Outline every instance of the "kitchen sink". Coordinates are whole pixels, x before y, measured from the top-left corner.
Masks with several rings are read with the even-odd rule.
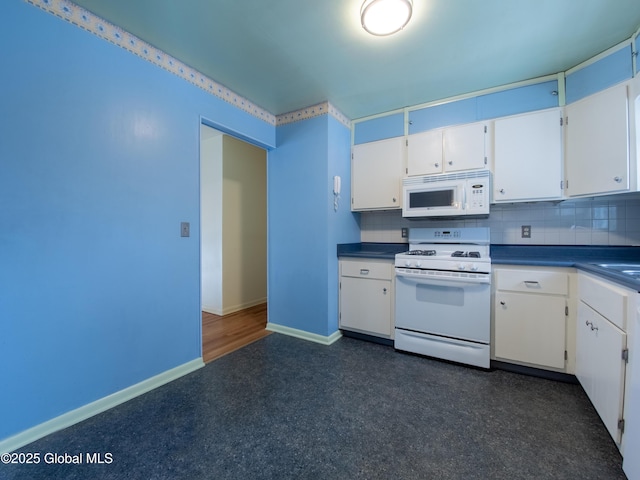
[[[640,279],[640,264],[618,263],[603,263],[601,264],[595,264],[597,266],[615,271],[631,277],[635,279]]]

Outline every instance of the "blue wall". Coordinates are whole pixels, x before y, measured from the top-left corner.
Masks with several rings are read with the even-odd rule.
[[[618,50],[595,62],[566,76],[566,104],[571,103],[621,82],[630,79],[633,71],[631,46],[629,45]]]
[[[336,243],[358,242],[360,238],[356,214],[350,213],[350,155],[350,131],[329,116],[325,115],[298,122],[279,126],[277,130],[277,149],[268,154],[268,243],[268,272],[269,322],[327,337],[337,330],[337,268]],[[333,212],[333,175],[342,175],[342,203],[338,213]]]
[[[0,440],[64,413],[200,357],[199,186],[199,117],[267,147],[275,145],[275,127],[255,118],[175,76],[79,28],[19,0],[4,3],[0,32],[3,55],[3,78],[0,93],[0,331]],[[191,222],[191,238],[179,237],[181,221]]]

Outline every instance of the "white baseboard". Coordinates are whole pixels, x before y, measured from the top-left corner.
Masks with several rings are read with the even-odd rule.
[[[328,336],[324,336],[289,327],[268,322],[266,328],[266,330],[306,340],[325,345],[331,345],[343,336],[339,330]]]
[[[73,425],[125,402],[161,386],[198,369],[204,366],[204,362],[199,358],[169,370],[143,381],[59,416],[0,441],[0,453],[11,452],[50,434]]]
[[[265,297],[260,299],[247,302],[234,306],[230,307],[226,307],[221,309],[205,305],[202,305],[202,311],[213,314],[217,315],[222,316],[237,312],[254,306],[264,304],[262,303],[267,303],[267,298]]]

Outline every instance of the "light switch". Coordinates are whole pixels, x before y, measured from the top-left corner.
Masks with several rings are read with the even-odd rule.
[[[190,235],[190,226],[189,222],[181,222],[181,237],[189,237]]]

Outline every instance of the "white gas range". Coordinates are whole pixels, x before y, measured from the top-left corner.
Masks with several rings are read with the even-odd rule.
[[[394,344],[396,349],[486,368],[490,367],[490,294],[491,286],[490,234],[488,228],[457,228],[451,229],[429,228],[416,228],[409,231],[409,251],[395,255],[396,290],[395,309],[395,339]]]

